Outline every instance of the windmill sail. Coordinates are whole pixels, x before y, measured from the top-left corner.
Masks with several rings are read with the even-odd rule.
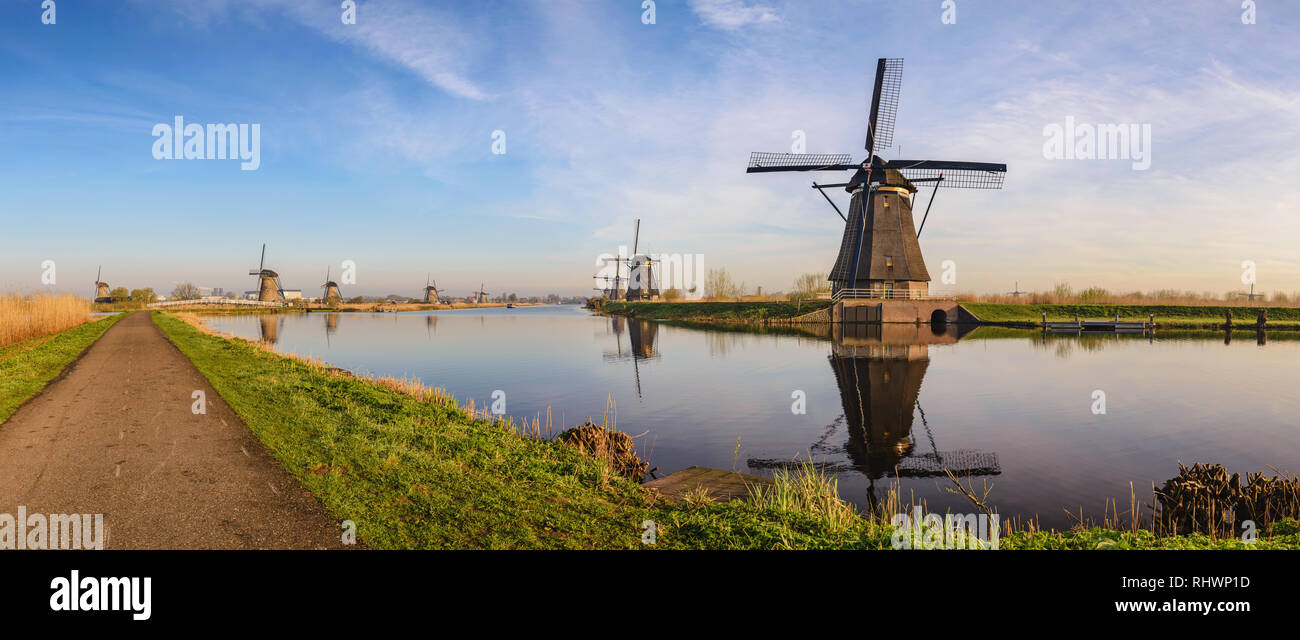
[[[902,58],[880,58],[878,62],[873,91],[871,110],[869,114],[865,149],[878,156],[892,145],[902,77],[903,63]]]
[[[806,154],[759,152],[752,152],[746,171],[748,173],[799,171],[849,170],[860,168],[856,164],[852,164],[852,156],[848,154]]]
[[[910,181],[928,181],[942,177],[937,186],[949,188],[998,189],[1002,188],[1006,172],[1006,164],[970,162],[906,160],[895,160],[884,164],[885,168],[897,170]]]

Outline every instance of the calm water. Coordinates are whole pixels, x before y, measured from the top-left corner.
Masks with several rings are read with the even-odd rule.
[[[943,465],[992,483],[991,501],[1004,515],[1039,516],[1044,526],[1068,527],[1062,508],[1100,518],[1105,499],[1117,499],[1126,510],[1131,480],[1141,501],[1150,502],[1150,486],[1176,475],[1178,462],[1213,461],[1239,472],[1277,469],[1300,472],[1300,395],[1294,390],[1300,341],[1273,338],[1259,346],[1253,334],[1235,334],[1228,345],[1222,337],[1064,336],[1043,338],[1039,333],[981,329],[959,337],[954,328],[938,335],[928,327],[888,326],[845,336],[779,335],[704,330],[593,316],[574,306],[387,314],[306,314],[212,317],[207,322],[219,331],[254,339],[274,340],[280,350],[319,357],[337,367],[383,375],[415,377],[482,405],[498,389],[506,392],[508,415],[529,418],[551,406],[557,430],[562,411],[569,425],[590,416],[599,423],[608,397],[615,399],[619,429],[640,436],[638,449],[662,475],[696,464],[770,476],[774,467],[808,456],[837,470],[842,495],[862,506],[883,493],[897,468],[905,492],[940,510],[971,511],[963,499],[947,493],[948,479],[934,476]],[[1105,392],[1105,415],[1094,415],[1094,390]],[[794,413],[795,395],[806,398],[806,413]]]

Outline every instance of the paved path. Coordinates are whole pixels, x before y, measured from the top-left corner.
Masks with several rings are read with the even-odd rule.
[[[128,316],[107,331],[67,372],[0,425],[0,514],[17,514],[19,504],[29,513],[104,514],[106,549],[185,549],[322,548],[340,547],[341,528],[312,495],[283,470],[183,354],[168,341],[145,311]],[[191,410],[195,389],[206,393],[206,415],[195,415]]]

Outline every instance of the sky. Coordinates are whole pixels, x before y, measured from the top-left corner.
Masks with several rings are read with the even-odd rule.
[[[251,290],[262,242],[285,287],[317,292],[327,271],[353,261],[357,284],[343,286],[344,295],[420,295],[427,273],[447,292],[590,295],[598,256],[630,244],[639,218],[641,252],[696,255],[750,287],[787,291],[800,274],[830,270],[844,225],[809,182],[834,182],[844,174],[745,174],[750,151],[790,151],[797,130],[812,153],[848,153],[860,160],[876,58],[905,59],[892,157],[1007,163],[1006,188],[996,191],[946,189],[937,194],[920,243],[934,278],[948,260],[955,280],[931,288],[981,292],[1050,289],[1059,282],[1121,290],[1241,291],[1244,261],[1254,262],[1260,291],[1300,291],[1300,153],[1300,2],[1223,0],[1132,2],[658,0],[651,23],[642,0],[421,2],[413,0],[356,0],[355,24],[344,24],[342,0],[55,0],[54,24],[44,24],[41,0],[0,0],[0,269],[0,291],[50,289],[89,296],[98,266],[110,285],[169,292],[176,283]],[[188,122],[258,124],[261,165],[245,172],[237,160],[155,160],[155,125]],[[1045,130],[1074,123],[1149,127],[1150,167],[1139,171],[1130,160],[1048,158]],[[54,283],[43,282],[46,260],[55,263]]]

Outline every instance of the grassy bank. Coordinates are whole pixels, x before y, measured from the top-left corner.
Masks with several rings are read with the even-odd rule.
[[[1045,311],[1048,321],[1072,321],[1076,314],[1082,320],[1096,320],[1113,319],[1117,313],[1122,321],[1145,321],[1153,313],[1158,327],[1207,328],[1222,326],[1225,322],[1225,311],[1232,310],[1234,325],[1252,325],[1256,322],[1256,306],[1145,305],[1059,304],[1017,304],[962,302],[962,306],[979,318],[982,322],[1009,323],[1039,323]],[[1300,307],[1268,307],[1268,327],[1279,329],[1300,329]]]
[[[611,473],[602,462],[560,443],[521,436],[514,428],[472,416],[449,397],[408,385],[406,393],[390,381],[386,384],[329,372],[325,366],[271,353],[249,342],[208,335],[169,314],[154,314],[155,321],[286,468],[338,518],[356,521],[360,539],[372,548],[641,548],[642,523],[648,519],[658,523],[657,548],[769,548],[788,543],[804,547],[880,547],[880,528],[863,519],[855,529],[831,531],[813,515],[785,513],[739,503],[674,506],[655,499],[633,482]]]
[[[893,528],[880,518],[859,516],[836,496],[833,481],[791,478],[754,500],[719,503],[696,497],[670,504],[611,471],[604,462],[556,441],[525,437],[512,425],[491,422],[457,406],[454,398],[411,382],[356,378],[319,364],[275,354],[251,342],[210,335],[172,315],[155,313],[155,321],[288,471],[300,480],[339,520],[354,520],[360,540],[373,548],[559,548],[642,549],[645,520],[656,525],[656,549],[890,549]],[[1240,544],[1193,537],[1157,538],[1144,531],[1122,533],[1102,528],[1060,533],[1018,533],[1002,538],[1002,548],[1215,548]],[[1260,541],[1258,548],[1300,547],[1300,536],[1287,534]]]
[[[761,323],[767,320],[787,319],[829,307],[831,303],[827,300],[804,301],[800,306],[786,301],[757,302],[607,302],[601,309],[603,313],[631,316],[642,319],[706,322],[713,321],[745,323]]]
[[[50,381],[57,377],[109,328],[124,316],[108,316],[93,322],[87,322],[61,332],[32,339],[0,349],[0,424],[14,413],[22,404],[45,388]]]

